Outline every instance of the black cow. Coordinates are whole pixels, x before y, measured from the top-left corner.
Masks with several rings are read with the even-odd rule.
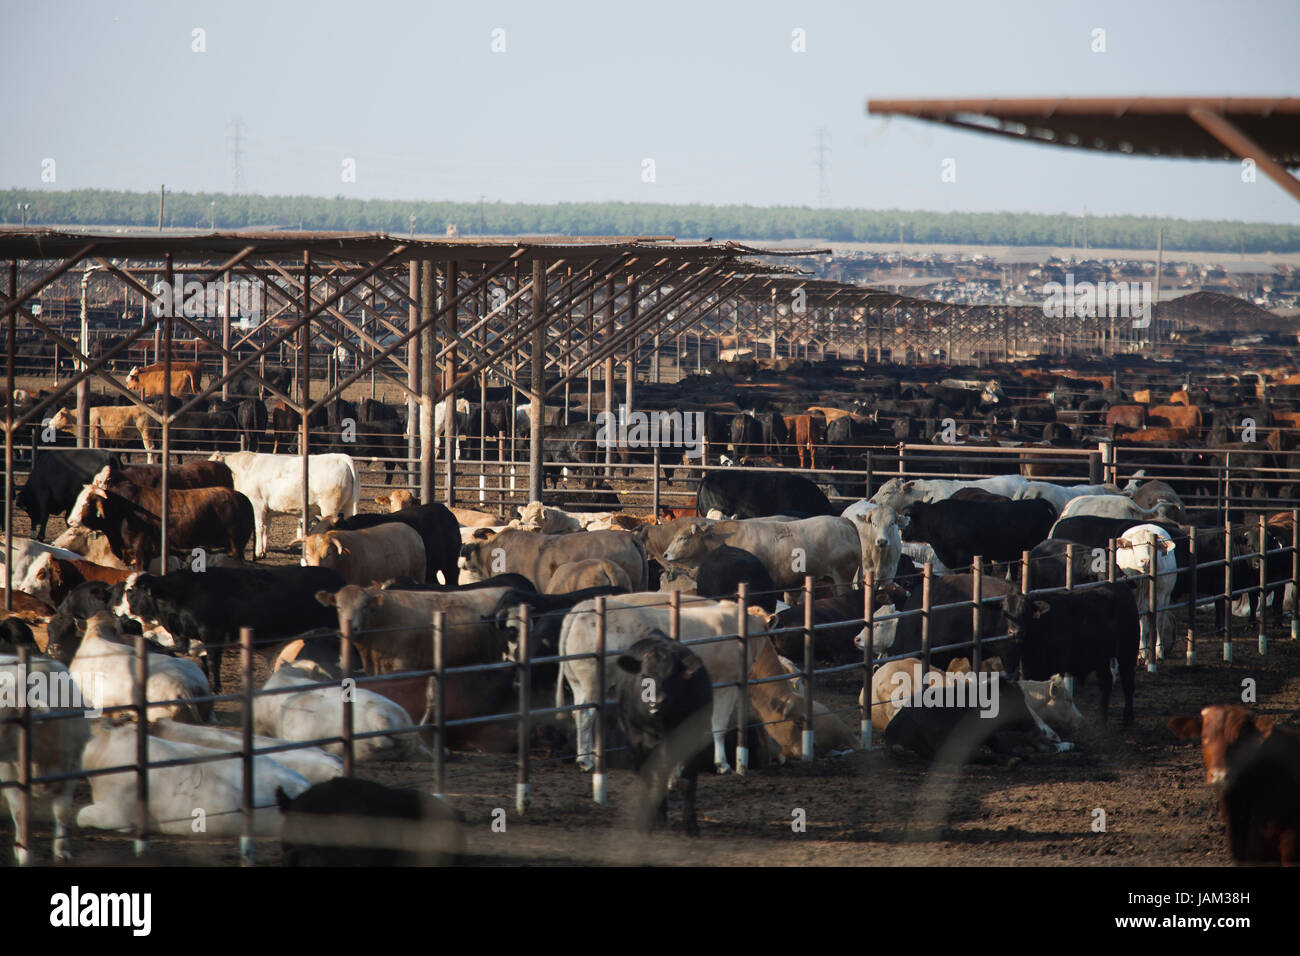
[[[199,449],[216,452],[233,452],[239,450],[239,428],[234,414],[228,411],[208,412],[197,412],[189,411],[176,416],[170,428],[171,448]]]
[[[589,420],[545,428],[543,459],[545,463],[563,466],[590,466],[596,462],[598,451],[603,457],[603,448],[598,447],[597,438],[601,426]],[[553,486],[558,485],[559,473],[556,468],[545,468],[544,473],[545,480]]]
[[[27,646],[33,655],[41,653],[30,627],[26,622],[19,618],[8,618],[0,622],[0,654],[17,654],[20,647]]]
[[[911,521],[900,529],[903,540],[929,542],[942,562],[952,569],[967,567],[977,554],[994,561],[1011,561],[1019,558],[1022,551],[1029,550],[1047,537],[1057,517],[1056,508],[1046,499],[1027,499],[1002,503],[954,501],[948,499],[935,502],[916,502],[904,511]]]
[[[260,395],[262,386],[258,379],[251,373],[247,371],[241,371],[229,383],[228,394],[249,397],[256,397]],[[260,376],[283,393],[288,394],[293,375],[290,370],[279,366],[268,365]]]
[[[973,576],[969,574],[950,574],[933,577],[931,583],[931,618],[929,632],[932,666],[945,670],[950,661],[959,657],[972,658],[972,646],[957,646],[947,650],[941,649],[950,645],[969,645],[973,640],[972,608],[968,607],[943,607],[973,600]],[[982,608],[980,638],[984,642],[1005,634],[998,603],[1011,589],[1006,580],[986,574],[981,581]],[[892,656],[921,652],[923,640],[921,615],[914,613],[897,619],[894,641],[889,645],[881,644],[880,625],[877,626],[876,649]],[[919,585],[895,606],[896,611],[918,612],[923,606],[924,592]],[[986,658],[1003,655],[1004,641],[995,641],[982,649],[982,656]]]
[[[238,644],[240,627],[252,627],[256,645],[282,643],[309,628],[336,626],[337,612],[316,602],[317,591],[337,592],[346,582],[338,572],[323,567],[230,568],[212,567],[203,572],[181,571],[163,575],[139,574],[132,582],[115,585],[110,603],[118,613],[132,617],[146,627],[163,626],[182,652],[216,656],[205,660],[213,693],[220,693],[220,663],[223,649]]]
[[[433,583],[418,583],[409,578],[401,577],[385,581],[382,586],[386,590],[440,591],[455,591],[499,587],[511,588],[532,593],[536,591],[535,585],[523,575],[512,573],[502,573],[477,582],[455,585],[445,585]],[[473,548],[471,544],[464,548]]]
[[[972,679],[971,683],[960,689],[963,696],[944,700],[942,707],[926,703],[926,691],[917,692],[893,718],[885,731],[885,743],[911,750],[932,761],[941,758],[944,764],[962,764],[972,757],[980,746],[988,744],[995,752],[1010,753],[1020,746],[1029,746],[1036,750],[1058,750],[1059,738],[1036,718],[1020,688],[1002,674],[964,675]],[[992,686],[983,692],[989,702],[996,701],[996,706],[980,707],[978,681],[997,681],[996,698]]]
[[[710,725],[713,697],[710,677],[701,660],[685,646],[667,639],[661,632],[654,632],[619,656],[614,673],[615,693],[618,703],[618,721],[643,782],[644,790],[638,817],[638,828],[648,832],[656,818],[666,824],[666,787],[676,765],[682,764],[681,785],[684,829],[688,835],[698,835],[695,796],[699,759],[710,752]]]
[[[1073,580],[1074,584],[1107,579],[1107,560],[1104,546],[1099,554],[1089,547],[1072,541],[1050,538],[1034,547],[1030,553],[1029,585],[1031,589],[1057,588],[1066,586],[1067,551],[1072,545]],[[1123,571],[1116,571],[1121,576]]]
[[[530,588],[513,588],[502,595],[492,616],[505,641],[506,660],[518,661],[518,643],[514,610],[524,604],[530,608],[530,659],[558,656],[561,626],[568,611],[582,600],[625,593],[626,589],[614,586],[601,586],[560,594],[541,594]],[[531,685],[534,691],[553,686],[558,678],[559,666],[558,661],[531,665]]]
[[[16,502],[28,515],[37,540],[44,541],[49,517],[56,514],[67,514],[84,486],[109,463],[119,464],[117,456],[109,451],[88,449],[60,450],[45,449],[37,452],[27,484],[17,492]]]
[[[760,607],[770,614],[775,613],[778,596],[777,589],[766,567],[758,558],[748,551],[727,545],[722,545],[705,554],[695,574],[697,594],[705,597],[735,600],[739,583],[745,582],[748,586],[750,604]]]
[[[442,800],[413,789],[399,789],[360,779],[340,777],[317,784],[291,799],[277,786],[276,800],[284,818],[281,840],[283,866],[363,866],[368,867],[453,865],[463,848],[463,816]]]
[[[426,559],[426,581],[434,583],[438,582],[437,573],[441,570],[445,584],[454,585],[459,578],[458,559],[461,547],[459,522],[447,507],[437,502],[404,509],[397,512],[374,514],[360,514],[342,519],[331,526],[333,530],[354,531],[389,523],[402,523],[416,531],[424,544]]]
[[[363,422],[398,421],[405,421],[407,413],[405,406],[399,408],[376,399],[362,398],[358,404],[359,420]]]
[[[406,462],[408,446],[404,423],[399,420],[368,420],[357,423],[353,442],[346,442],[341,445],[353,458],[366,458],[389,459],[382,462],[385,473],[385,486],[390,484],[398,467],[407,468]]]
[[[747,457],[762,448],[762,429],[757,420],[748,413],[739,413],[733,417],[731,424],[730,441],[734,453],[737,458]]]
[[[697,486],[696,509],[698,514],[706,515],[715,509],[727,517],[747,518],[796,513],[808,516],[833,515],[837,513],[823,492],[809,479],[797,474],[769,473],[755,473],[732,470],[715,470],[705,474]]]
[[[1096,674],[1099,682],[1102,725],[1106,723],[1112,686],[1111,660],[1118,660],[1118,674],[1125,699],[1122,725],[1128,726],[1134,721],[1133,701],[1139,634],[1138,608],[1132,590],[1124,583],[1103,584],[1084,591],[1026,597],[1015,590],[1004,598],[1002,609],[1008,636],[1002,659],[1010,674],[1020,665],[1026,680],[1047,680],[1057,673],[1074,675],[1076,696],[1090,672]]]

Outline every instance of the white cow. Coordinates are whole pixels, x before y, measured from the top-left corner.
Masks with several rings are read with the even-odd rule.
[[[1156,595],[1157,609],[1167,605],[1174,587],[1178,569],[1175,553],[1175,543],[1167,531],[1154,524],[1143,524],[1127,529],[1116,541],[1116,565],[1128,575],[1141,577],[1136,582],[1136,596],[1139,615],[1142,655],[1149,662],[1154,661],[1156,653],[1149,623],[1148,589],[1145,579],[1154,563],[1156,571]],[[1159,637],[1161,658],[1172,650],[1174,636],[1174,619],[1170,610],[1156,610],[1156,630]]]
[[[12,582],[15,590],[26,590],[23,586],[29,576],[34,564],[42,555],[47,554],[66,560],[84,560],[82,555],[68,549],[47,544],[27,538],[13,537],[13,561]],[[3,588],[3,568],[5,561],[5,554],[2,540],[0,540],[0,588]]]
[[[1014,499],[1030,480],[1020,475],[1004,475],[975,480],[921,479],[894,478],[885,482],[870,499],[871,503],[890,506],[901,513],[910,505],[919,502],[932,502],[944,500],[961,490],[969,488],[982,490]]]
[[[876,505],[864,500],[851,505],[842,513],[842,517],[852,522],[858,534],[862,559],[862,572],[874,571],[876,584],[882,584],[890,582],[896,573],[903,545],[899,529],[907,524],[909,519],[899,514],[887,505]]]
[[[183,836],[196,832],[196,822],[201,818],[205,836],[233,837],[242,835],[243,767],[237,754],[228,759],[150,770],[148,810],[151,831]],[[78,827],[112,830],[130,829],[135,824],[137,776],[134,769],[137,751],[137,725],[100,721],[92,729],[83,756],[83,770],[96,770],[122,766],[124,771],[90,777],[93,803],[77,813]],[[276,789],[282,789],[292,798],[311,788],[308,780],[267,755],[254,758],[254,831],[257,836],[279,838],[283,817],[276,803]],[[214,755],[219,752],[211,748],[149,736],[147,748],[150,763]]]
[[[644,591],[606,599],[606,695],[613,686],[616,655],[656,631],[669,634],[671,613],[666,593]],[[715,601],[685,594],[681,596],[679,638],[684,641],[738,634],[739,604],[731,601]],[[597,616],[595,598],[579,602],[566,616],[561,627],[558,656],[593,654],[596,647]],[[567,681],[577,705],[590,704],[604,698],[596,683],[596,662],[590,658],[563,661],[556,687],[556,707],[564,707],[564,686]],[[720,774],[731,770],[723,745],[727,731],[734,726],[740,688],[736,687],[714,688],[712,722],[715,767]],[[737,679],[738,647],[735,641],[692,645],[692,651],[703,660],[713,682]],[[578,740],[577,765],[584,770],[592,769],[594,713],[587,709],[574,711]],[[765,639],[769,618],[761,609],[750,607],[748,611],[748,635]],[[753,639],[748,650],[751,666],[760,650]]]
[[[456,403],[455,427],[456,443],[456,457],[458,461],[461,456],[461,444],[465,439],[470,429],[470,404],[467,399],[459,398]],[[448,398],[434,405],[434,412],[435,456],[442,458],[442,444]]]
[[[117,619],[109,611],[101,611],[87,621],[85,634],[70,664],[70,669],[89,707],[100,709],[134,704],[136,662],[133,648],[123,642]],[[148,719],[179,718],[196,722],[206,721],[211,711],[211,703],[197,703],[192,699],[210,696],[211,690],[202,669],[191,659],[150,653],[147,660],[148,678],[145,689],[147,701],[181,701],[174,704],[159,704],[147,708]]]
[[[19,779],[19,725],[5,720],[18,715],[19,693],[23,693],[32,713],[37,714],[76,709],[76,695],[64,700],[57,687],[70,691],[76,685],[64,664],[44,658],[32,657],[24,674],[16,655],[0,655],[0,783],[12,783]],[[64,719],[35,721],[32,726],[31,771],[36,777],[75,772],[81,768],[81,754],[90,733],[90,724],[83,716]],[[54,823],[53,854],[56,861],[70,861],[66,838],[77,778],[64,781],[36,786],[32,795],[49,801]],[[23,822],[21,791],[15,786],[2,789],[13,822],[15,838],[14,856],[19,866],[29,862],[29,848],[17,846],[17,836]],[[32,695],[33,681],[36,676],[48,692],[40,702]]]
[[[238,728],[184,723],[165,719],[152,722],[149,727],[153,735],[167,740],[207,747],[216,750],[238,750],[242,745],[242,733]],[[301,775],[314,785],[343,775],[343,760],[317,747],[306,747],[298,749],[280,751],[270,756],[278,763]],[[253,744],[256,749],[263,749],[284,745],[286,740],[253,735]]]
[[[1055,506],[1059,515],[1070,501],[1085,495],[1100,495],[1121,493],[1117,486],[1110,484],[1102,484],[1063,486],[1050,482],[1030,480],[1014,495],[1014,500],[1041,498],[1048,500]]]
[[[235,490],[248,497],[253,506],[255,523],[255,556],[262,557],[267,553],[270,518],[277,514],[302,514],[302,460],[300,456],[248,452],[228,453],[215,453],[210,460],[225,462],[232,471]],[[343,513],[350,516],[358,513],[360,482],[355,462],[346,454],[309,455],[308,476],[308,508],[324,517]],[[297,537],[305,535],[304,524],[300,521]]]
[[[302,691],[256,697],[254,704],[254,729],[258,734],[289,740],[312,740],[341,735],[344,703],[341,688],[322,671],[305,661],[279,667],[267,681],[262,690],[299,686],[305,687]],[[356,734],[398,730],[415,726],[405,709],[387,697],[362,687],[351,689],[353,704],[353,726]],[[354,741],[354,756],[357,761],[432,758],[415,733],[370,737]],[[342,754],[342,743],[326,745],[327,753]],[[331,682],[333,686],[318,687],[304,686]]]
[[[1060,519],[1082,516],[1089,516],[1131,519],[1137,521],[1148,520],[1158,516],[1155,510],[1147,511],[1138,506],[1132,499],[1122,494],[1097,494],[1079,496],[1069,501],[1059,515]]]
[[[841,593],[851,587],[862,566],[862,553],[857,526],[851,521],[840,517],[818,516],[794,521],[774,521],[763,519],[746,519],[723,521],[709,527],[689,526],[683,529],[664,551],[665,562],[697,567],[708,551],[724,544],[750,552],[765,566],[777,588],[794,591],[802,587],[805,574],[817,580],[829,579]]]

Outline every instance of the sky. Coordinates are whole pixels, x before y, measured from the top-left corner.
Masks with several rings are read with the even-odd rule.
[[[1262,175],[1245,184],[1237,163],[1125,157],[1033,145],[865,112],[868,98],[1017,96],[1300,95],[1300,1],[1127,2],[713,2],[399,2],[350,0],[233,2],[81,2],[0,0],[0,187],[230,192],[238,120],[241,192],[390,199],[525,202],[604,201],[821,206],[817,136],[827,131],[825,205],[845,208],[1119,214],[1300,224],[1300,206]],[[1104,30],[1105,52],[1094,52],[1098,29]],[[955,182],[941,176],[949,158]]]

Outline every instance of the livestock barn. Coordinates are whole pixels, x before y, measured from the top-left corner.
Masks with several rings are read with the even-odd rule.
[[[828,252],[643,237],[424,239],[343,233],[104,233],[30,228],[0,232],[0,256],[9,261],[3,621],[0,674],[63,679],[71,699],[0,697],[0,777],[11,812],[0,831],[18,863],[154,861],[189,865],[626,864],[1154,864],[1296,862],[1295,746],[1277,714],[1296,710],[1300,377],[1291,348],[1228,355],[1180,344],[1173,321],[1141,329],[924,300],[805,275],[799,261]],[[63,327],[31,308],[46,286],[75,273],[123,301],[161,300],[179,273],[223,289],[257,283],[247,311],[148,309],[125,328]],[[1246,716],[1211,705],[1239,697],[1247,677],[1255,695]],[[1225,820],[1182,738],[1196,739]],[[42,360],[46,340],[72,357],[73,372]]]

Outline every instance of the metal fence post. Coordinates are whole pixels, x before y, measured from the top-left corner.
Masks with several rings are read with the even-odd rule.
[[[1223,542],[1223,578],[1224,582],[1223,599],[1224,605],[1223,660],[1232,663],[1232,645],[1231,641],[1232,619],[1232,599],[1231,592],[1232,564],[1231,529],[1227,504],[1227,490],[1225,486],[1225,504],[1223,529],[1224,533]]]
[[[342,671],[341,729],[342,745],[343,775],[347,777],[353,776],[354,768],[354,717],[353,704],[355,684],[350,685],[352,669],[352,627],[351,620],[345,617],[340,624],[340,664]]]
[[[604,703],[606,691],[606,597],[598,596],[595,600],[595,610],[597,618],[596,663],[597,706],[595,715],[593,787],[593,799],[599,805],[605,805],[607,801],[605,766],[605,710]],[[578,715],[575,711],[575,724]]]
[[[669,628],[669,638],[674,641],[680,641],[680,606],[681,592],[675,590],[669,593],[669,607],[670,611]]]
[[[1291,628],[1291,640],[1300,639],[1300,509],[1292,508],[1292,540],[1291,544],[1292,564],[1291,578],[1293,601]]]
[[[972,658],[972,671],[977,674],[982,670],[982,584],[983,580],[982,567],[982,555],[975,555],[972,562],[972,628],[973,639]]]
[[[1258,652],[1262,656],[1267,654],[1267,640],[1265,622],[1267,610],[1266,606],[1267,590],[1267,556],[1266,517],[1261,513],[1258,518],[1258,545],[1259,559],[1257,619]],[[1281,608],[1277,608],[1280,614]]]
[[[32,762],[32,726],[31,713],[25,692],[30,661],[30,648],[22,644],[18,649],[19,675],[23,685],[18,691],[19,701],[18,777],[20,814],[15,835],[15,852],[18,863],[24,866],[30,862],[30,841],[32,805],[31,792]]]
[[[923,675],[928,674],[930,667],[930,621],[931,599],[932,561],[926,560],[923,569],[923,593],[921,613],[921,627]]]
[[[1157,626],[1158,621],[1157,606],[1157,556],[1155,542],[1148,542],[1150,560],[1147,574],[1143,585],[1146,589],[1148,609],[1148,632],[1151,636],[1151,646],[1147,661],[1147,672],[1156,674],[1158,666],[1157,659],[1164,659]]]
[[[1197,584],[1198,572],[1197,539],[1196,530],[1193,526],[1189,534],[1189,556],[1188,560],[1190,573],[1187,604],[1188,621],[1187,628],[1187,640],[1186,663],[1190,665],[1195,663],[1196,657],[1195,644],[1197,601]]]
[[[868,568],[864,574],[864,627],[862,705],[860,718],[860,744],[863,750],[870,750],[872,746],[872,724],[871,720],[874,647],[874,571]]]
[[[136,857],[144,856],[148,849],[148,803],[149,799],[147,689],[148,671],[147,646],[143,634],[135,637],[135,657],[136,685],[134,689],[134,705],[137,721],[137,751],[136,756],[137,786],[136,819],[134,849]],[[162,556],[165,565],[166,557],[165,552]]]
[[[660,489],[660,474],[661,452],[660,447],[656,444],[653,449],[653,468],[652,491],[652,514],[657,515],[660,513],[660,502],[661,498]]]
[[[814,696],[814,675],[813,584],[813,576],[805,575],[803,592],[804,608],[803,640],[804,646],[804,671],[806,691],[805,704],[805,725],[802,735],[801,752],[803,761],[812,761],[815,756],[815,733],[813,704]]]
[[[446,792],[445,785],[445,755],[446,741],[445,714],[447,693],[444,663],[444,611],[435,609],[432,614],[432,623],[435,689],[436,693],[434,704],[434,758],[435,796],[444,797]]]
[[[242,830],[240,844],[241,866],[255,866],[254,787],[254,703],[253,632],[251,628],[241,627],[239,634],[240,639],[243,704],[241,727],[242,787]]]
[[[530,606],[522,603],[518,606],[519,664],[520,686],[518,728],[518,777],[516,787],[516,809],[519,814],[525,814],[529,803],[529,722],[531,669]]]
[[[742,775],[749,767],[749,758],[747,740],[748,708],[748,672],[749,668],[748,653],[748,583],[743,581],[738,583],[737,593],[738,601],[738,621],[737,626],[739,650],[738,710],[736,755],[737,773]]]

